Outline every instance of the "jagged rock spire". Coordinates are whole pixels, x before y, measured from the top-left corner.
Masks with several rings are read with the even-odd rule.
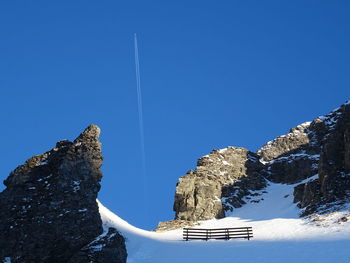
[[[105,254],[104,250],[99,251],[89,250],[89,244],[96,244],[92,242],[98,237],[102,240],[108,241],[108,251],[125,251],[124,240],[116,231],[110,230],[105,238],[100,237],[103,232],[102,223],[96,198],[100,187],[100,182],[102,175],[100,168],[102,164],[101,144],[99,140],[100,128],[92,124],[72,142],[65,140],[57,142],[56,147],[46,153],[32,157],[14,170],[4,182],[7,187],[0,195],[0,261],[6,257],[10,257],[13,263],[34,263],[70,262],[72,256],[77,260],[73,263],[86,262],[89,258],[98,260],[88,262],[97,262]],[[110,257],[110,263],[125,262],[126,252],[119,259]],[[120,250],[111,250],[112,244],[120,244]]]

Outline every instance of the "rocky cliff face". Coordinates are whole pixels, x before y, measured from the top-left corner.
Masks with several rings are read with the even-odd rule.
[[[176,215],[176,219],[193,221],[224,217],[224,211],[236,207],[240,207],[243,203],[242,197],[249,194],[251,190],[262,189],[265,185],[265,180],[261,175],[262,164],[260,163],[257,155],[243,148],[229,147],[225,149],[212,151],[209,155],[203,157],[198,160],[197,167],[194,171],[190,171],[184,176],[179,179],[176,189],[174,208]],[[221,201],[224,197],[224,202]]]
[[[48,152],[31,158],[14,170],[4,182],[7,188],[0,194],[0,261],[10,257],[12,263],[25,263],[100,262],[126,262],[126,253],[124,239],[115,229],[109,229],[108,233],[103,233],[101,218],[96,200],[102,176],[100,169],[102,164],[101,145],[99,141],[100,128],[91,124],[75,141],[59,141],[53,149]],[[96,244],[101,244],[97,248]]]
[[[244,204],[243,197],[247,200],[251,199],[248,195],[255,196],[254,190],[263,189],[269,181],[276,183],[295,184],[294,200],[302,210],[300,215],[306,215],[319,211],[326,207],[343,204],[349,200],[350,188],[350,101],[325,116],[318,117],[313,122],[307,122],[292,128],[288,134],[280,136],[269,142],[255,153],[250,152],[243,148],[231,147],[220,150],[215,150],[210,154],[199,159],[195,170],[189,172],[179,179],[176,189],[174,206],[175,220],[168,223],[162,222],[160,226],[171,228],[177,224],[184,225],[186,221],[193,224],[193,221],[225,217],[225,211],[233,211]],[[307,183],[302,182],[308,179]],[[255,202],[260,200],[251,200]]]
[[[343,105],[326,116],[322,116],[313,121],[310,133],[310,138],[317,138],[320,145],[320,155],[317,173],[318,175],[316,179],[308,183],[302,184],[295,188],[294,199],[303,210],[303,215],[307,215],[320,210],[327,209],[331,206],[338,206],[348,202],[350,191],[350,171],[349,166],[350,158],[349,151],[350,143],[349,139],[350,119],[350,102]]]
[[[309,121],[291,129],[289,133],[278,137],[267,144],[257,151],[257,153],[261,158],[261,160],[264,164],[264,170],[267,179],[275,183],[279,183],[294,184],[299,182],[316,174],[317,173],[320,150],[320,145],[318,141],[319,140],[311,139],[310,130],[311,124]]]

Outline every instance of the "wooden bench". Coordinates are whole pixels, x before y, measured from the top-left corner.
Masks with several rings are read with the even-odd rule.
[[[184,228],[183,231],[183,238],[185,241],[192,240],[201,240],[218,239],[222,239],[226,240],[233,239],[242,238],[250,240],[253,236],[252,227],[240,227],[236,228],[220,228],[212,229],[190,228]]]

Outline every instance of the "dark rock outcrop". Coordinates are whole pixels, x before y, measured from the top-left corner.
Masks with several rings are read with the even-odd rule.
[[[298,203],[299,207],[303,208],[308,206],[311,204],[318,204],[320,201],[320,184],[318,179],[316,179],[305,183],[297,185],[294,189],[294,203]],[[313,212],[316,210],[312,211]]]
[[[48,152],[28,159],[25,163],[14,170],[4,182],[7,188],[0,194],[0,260],[6,257],[11,259],[13,263],[52,263],[73,262],[69,261],[82,251],[86,251],[90,243],[93,247],[93,241],[103,233],[101,218],[96,200],[102,176],[100,169],[102,163],[101,146],[99,139],[100,129],[95,125],[91,125],[74,141],[59,141],[53,149]],[[83,262],[126,262],[124,239],[113,229],[106,236],[99,241],[107,245],[89,261]],[[114,253],[116,259],[107,261],[99,261],[105,254],[110,256]]]
[[[275,183],[295,184],[300,182],[307,178],[311,177],[317,173],[318,167],[319,155],[311,155],[303,153],[299,153],[295,154],[290,154],[273,160],[266,165],[266,171],[267,179]]]
[[[124,262],[127,256],[124,243],[125,243],[125,239],[113,228],[109,228],[108,232],[100,236],[87,245],[80,249],[67,263],[88,263],[86,262],[107,263]]]
[[[326,116],[319,117],[310,123],[305,123],[294,128],[286,135],[280,136],[268,143],[257,152],[265,163],[266,178],[276,183],[299,184],[295,187],[294,196],[294,200],[302,210],[302,215],[308,215],[317,211],[326,204],[344,202],[349,197],[350,183],[350,173],[349,169],[350,165],[350,138],[349,134],[350,124],[350,103],[346,103]],[[304,183],[302,181],[313,176],[318,176],[316,178]]]
[[[294,199],[298,203],[300,207],[304,209],[303,215],[307,215],[318,210],[320,206],[334,202],[336,203],[343,202],[349,199],[350,191],[350,171],[349,167],[350,159],[349,151],[350,147],[349,133],[350,125],[350,102],[343,105],[326,116],[322,116],[316,119],[312,124],[319,129],[311,130],[311,133],[318,134],[322,133],[323,136],[318,139],[320,142],[320,156],[318,168],[318,179],[312,182],[298,186],[295,190]],[[313,135],[315,138],[317,135]]]

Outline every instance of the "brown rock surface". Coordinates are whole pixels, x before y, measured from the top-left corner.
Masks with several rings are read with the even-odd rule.
[[[262,188],[266,185],[264,180],[259,172],[262,166],[255,154],[243,148],[231,147],[220,150],[214,150],[208,155],[203,157],[198,160],[197,167],[194,171],[190,171],[184,176],[180,178],[176,188],[174,207],[176,214],[176,219],[193,221],[224,217],[224,210],[221,198],[223,197],[223,188],[227,196],[228,186],[232,186],[240,180],[246,178],[246,180],[252,179],[252,182],[258,182],[257,188]]]

